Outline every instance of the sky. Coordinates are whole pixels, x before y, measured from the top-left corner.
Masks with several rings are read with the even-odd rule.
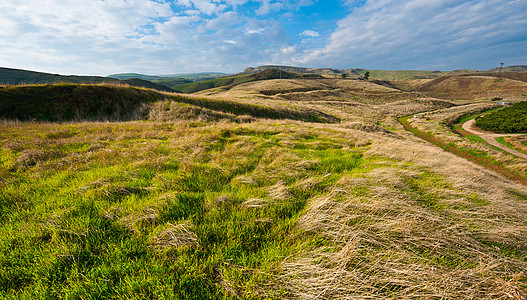
[[[92,75],[106,75],[118,73],[168,74],[200,72],[212,72],[237,73],[248,67],[271,64],[311,67],[382,69],[393,70],[444,70],[467,69],[485,70],[497,67],[503,62],[506,66],[527,64],[527,0],[497,0],[475,1],[441,0],[164,0],[0,0],[0,67],[5,67],[61,74]]]

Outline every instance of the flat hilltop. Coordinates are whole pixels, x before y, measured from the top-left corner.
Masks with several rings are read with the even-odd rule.
[[[186,93],[107,83],[0,85],[0,296],[17,299],[51,298],[284,299],[519,299],[527,297],[527,162],[460,129],[464,121],[502,108],[499,102],[520,103],[527,100],[527,84],[520,74],[444,74],[436,78],[390,79],[364,79],[271,69],[192,83]],[[506,140],[520,146],[522,139]]]

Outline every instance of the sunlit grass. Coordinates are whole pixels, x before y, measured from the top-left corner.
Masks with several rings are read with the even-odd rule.
[[[322,240],[302,235],[294,225],[309,199],[322,194],[345,173],[352,172],[362,164],[360,148],[344,150],[351,142],[322,136],[316,130],[298,138],[291,136],[294,130],[280,125],[269,130],[237,125],[192,127],[190,122],[181,122],[175,126],[165,123],[127,123],[123,124],[93,123],[55,125],[49,124],[27,124],[4,126],[0,135],[2,171],[1,216],[4,224],[1,228],[2,268],[0,277],[3,294],[15,297],[30,298],[44,295],[48,297],[77,297],[84,294],[100,298],[115,297],[134,297],[213,298],[236,295],[246,298],[263,297],[258,287],[270,281],[279,286],[275,276],[280,270],[280,261],[285,257]],[[299,183],[309,178],[321,179],[307,189]],[[278,290],[272,292],[279,296],[286,292]]]

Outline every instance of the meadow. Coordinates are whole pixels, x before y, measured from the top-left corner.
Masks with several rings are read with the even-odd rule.
[[[419,139],[396,121],[407,114],[431,112],[424,119],[407,120],[415,129],[479,155],[485,153],[519,176],[525,176],[525,163],[451,132],[447,121],[491,107],[492,101],[462,101],[434,99],[360,81],[324,79],[286,79],[274,82],[245,83],[226,89],[185,96],[123,87],[95,86],[54,86],[3,88],[40,104],[37,89],[60,89],[94,96],[104,89],[108,103],[121,103],[118,96],[128,92],[139,99],[126,118],[111,119],[99,110],[62,121],[6,120],[0,122],[0,293],[6,299],[60,298],[71,299],[139,299],[152,298],[199,299],[521,299],[527,295],[527,190],[525,186]],[[334,99],[323,99],[312,92],[324,90]]]

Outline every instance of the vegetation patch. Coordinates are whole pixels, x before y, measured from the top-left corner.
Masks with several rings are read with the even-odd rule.
[[[527,102],[523,101],[497,111],[477,117],[476,120],[475,125],[482,129],[489,131],[513,133],[523,132],[527,132]]]

